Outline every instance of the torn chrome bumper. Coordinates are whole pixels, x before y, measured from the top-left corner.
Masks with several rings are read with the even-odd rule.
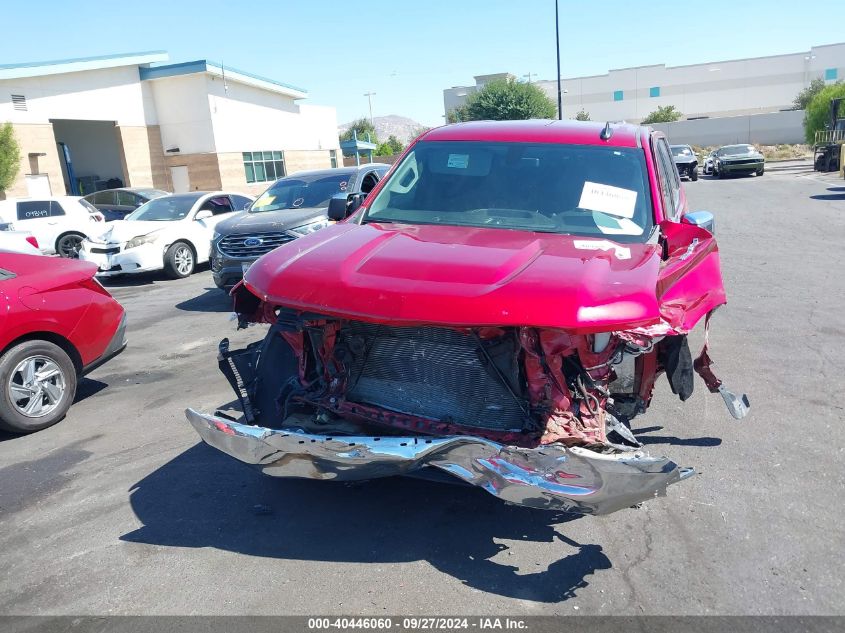
[[[682,469],[666,458],[649,456],[642,452],[619,455],[601,455],[585,449],[550,446],[534,449],[517,448],[470,436],[436,437],[330,437],[289,430],[276,430],[248,425],[187,409],[187,418],[205,442],[239,460],[256,466],[270,476],[330,480],[362,480],[407,474],[425,467],[438,468],[468,483],[478,486],[507,502],[536,508],[590,514],[607,514],[664,494],[667,486],[693,474],[692,469]]]

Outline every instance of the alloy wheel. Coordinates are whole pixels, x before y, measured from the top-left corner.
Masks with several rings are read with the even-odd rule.
[[[61,402],[66,390],[66,383],[64,374],[58,364],[51,358],[44,356],[32,356],[22,360],[11,373],[7,388],[9,398],[16,410],[26,417],[35,418],[43,417],[56,409]]]
[[[61,257],[70,258],[78,258],[82,243],[82,237],[75,235],[69,235],[61,238],[59,245],[59,253]]]
[[[192,271],[193,265],[193,252],[186,246],[180,246],[174,254],[174,261],[177,271],[182,275],[187,275]]]

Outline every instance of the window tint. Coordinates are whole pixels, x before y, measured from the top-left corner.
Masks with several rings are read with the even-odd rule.
[[[244,196],[232,195],[231,197],[235,210],[242,210],[251,203],[250,199]]]
[[[139,206],[141,203],[141,201],[137,195],[133,193],[125,191],[117,191],[117,204],[121,206]]]
[[[17,203],[17,220],[27,220],[41,218],[45,218],[50,216],[50,201],[21,201]]]
[[[66,215],[65,210],[59,202],[55,201],[51,201],[50,206],[50,213],[51,217],[57,217]]]
[[[93,203],[95,204],[110,205],[115,204],[115,191],[101,191],[96,193],[93,197]]]
[[[208,200],[201,206],[200,210],[210,210],[215,215],[226,213],[233,211],[232,204],[228,196],[217,196]]]
[[[374,172],[368,172],[364,177],[362,181],[361,188],[361,192],[366,194],[370,192],[377,184],[378,180]]]
[[[659,138],[654,138],[654,142],[656,153],[656,158],[664,209],[664,213],[667,218],[674,219],[676,216],[676,206],[678,202],[677,192],[680,186],[676,183],[678,178],[675,164],[668,149],[665,139]]]

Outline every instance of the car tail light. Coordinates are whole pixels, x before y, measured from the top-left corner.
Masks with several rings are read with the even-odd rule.
[[[26,242],[30,243],[33,247],[38,248],[39,248],[39,245],[37,239],[33,236],[29,236],[25,238]]]

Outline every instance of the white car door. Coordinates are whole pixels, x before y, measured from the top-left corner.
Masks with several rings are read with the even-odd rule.
[[[237,213],[229,196],[223,194],[210,197],[201,202],[198,208],[189,216],[194,218],[191,223],[192,239],[197,248],[198,262],[208,261],[214,229],[218,223]],[[206,216],[208,211],[213,214],[209,217],[201,217],[201,219],[195,219],[197,215]]]
[[[46,253],[55,253],[55,243],[60,229],[58,220],[51,217],[51,200],[18,200],[16,204],[16,216],[10,219],[14,226],[15,230],[28,231],[35,236],[41,250]]]

